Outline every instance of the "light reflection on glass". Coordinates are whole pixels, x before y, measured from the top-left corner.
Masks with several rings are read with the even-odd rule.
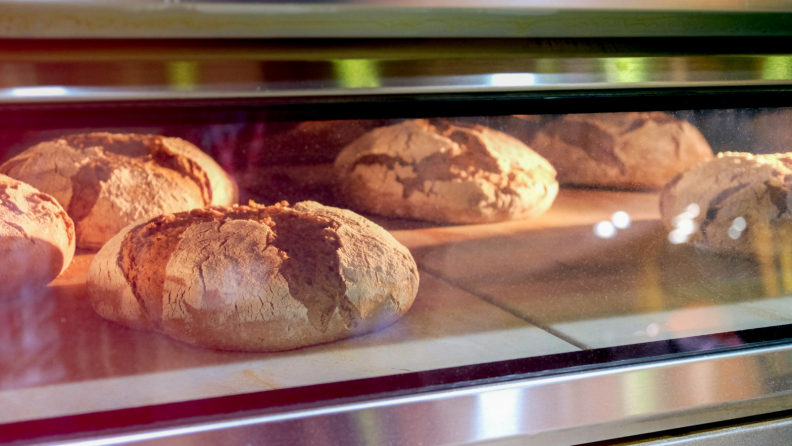
[[[346,88],[375,88],[381,86],[381,81],[379,73],[378,61],[366,59],[343,59],[332,61],[334,74],[341,87]]]
[[[792,226],[788,224],[782,224],[778,229],[776,249],[777,249],[782,285],[785,292],[792,292]]]
[[[499,391],[484,393],[478,396],[478,415],[476,423],[476,431],[478,439],[496,438],[518,434],[520,430],[520,423],[522,416],[522,393],[520,389],[508,389]]]
[[[738,239],[747,226],[746,220],[742,217],[738,217],[734,219],[732,224],[728,230],[728,234],[730,238],[734,240]]]
[[[675,229],[670,232],[668,238],[671,243],[675,244],[679,244],[687,242],[691,234],[695,233],[698,228],[697,224],[694,220],[700,213],[700,208],[695,202],[686,207],[685,211],[675,216],[672,220],[672,224]]]
[[[492,86],[505,87],[510,87],[531,86],[536,84],[536,76],[531,73],[500,73],[491,75],[490,79],[490,83]]]
[[[676,227],[677,230],[685,234],[691,234],[696,231],[696,226],[695,222],[691,219],[683,219],[685,220],[680,220]]]
[[[642,57],[626,57],[624,58],[613,58],[603,59],[603,68],[609,82],[628,83],[636,83],[648,81],[650,74],[649,63],[652,61],[648,58]]]
[[[786,56],[766,56],[764,60],[762,71],[762,75],[763,79],[772,80],[787,80],[792,79],[792,57]]]
[[[620,229],[624,229],[628,228],[631,224],[631,219],[627,213],[623,211],[618,211],[612,215],[611,221],[616,228]]]
[[[627,229],[631,224],[631,218],[625,211],[619,211],[613,214],[610,221],[602,221],[596,224],[593,230],[596,235],[601,238],[612,238],[617,234],[619,229]]]
[[[755,259],[758,263],[765,296],[770,297],[777,296],[780,290],[778,276],[775,265],[774,249],[776,244],[768,221],[760,218],[752,222],[752,230],[749,232],[751,244]]]
[[[172,89],[182,91],[189,91],[195,89],[199,83],[199,78],[198,74],[199,70],[199,66],[196,62],[176,61],[167,63],[168,83]]]
[[[594,226],[594,232],[598,237],[603,238],[611,238],[615,236],[617,232],[616,227],[609,221],[601,221]]]
[[[59,86],[42,86],[40,87],[24,87],[14,88],[10,90],[10,95],[16,97],[42,97],[61,96],[65,96],[69,94],[69,90],[67,88]]]
[[[658,406],[658,399],[655,372],[651,370],[646,370],[641,373],[632,374],[621,381],[621,393],[622,402],[625,412],[631,415],[637,415],[654,412]]]

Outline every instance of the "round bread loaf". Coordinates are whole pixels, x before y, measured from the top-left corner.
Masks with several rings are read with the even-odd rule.
[[[542,214],[549,208],[558,192],[554,169],[547,161],[516,139],[503,133],[476,124],[456,123],[439,119],[435,120],[414,120],[391,126],[375,129],[357,140],[341,152],[334,163],[339,176],[338,196],[356,210],[388,216],[413,218],[445,223],[485,223],[534,217]]]
[[[663,221],[672,232],[671,239],[676,243],[687,241],[700,249],[728,255],[753,255],[757,248],[757,240],[767,239],[773,229],[792,223],[790,212],[792,205],[792,153],[769,155],[754,155],[747,153],[723,152],[712,160],[698,165],[679,175],[666,185],[661,193],[660,208]]]
[[[630,113],[576,114],[565,115],[542,123],[541,129],[529,143],[536,152],[548,159],[558,172],[558,181],[563,185],[570,185],[637,190],[660,189],[677,174],[700,162],[714,157],[711,148],[701,133],[689,123],[662,112],[635,112]]]
[[[290,208],[286,202],[269,207],[260,206],[251,202],[249,206],[214,207],[164,215],[131,225],[111,239],[97,254],[89,270],[88,289],[94,309],[105,318],[136,329],[158,331],[185,342],[209,348],[251,351],[279,351],[332,341],[372,331],[393,323],[409,309],[416,295],[419,281],[416,265],[408,250],[383,229],[351,211],[323,206],[314,202],[302,202]]]
[[[0,174],[0,280],[3,290],[0,294],[0,300],[14,299],[35,291],[45,286],[67,268],[73,257],[75,250],[75,234],[73,222],[55,199],[26,184]]]
[[[96,250],[119,231],[134,221],[168,212],[178,212],[211,205],[229,205],[237,203],[236,185],[210,157],[188,142],[181,139],[150,135],[92,133],[68,136],[34,146],[0,166],[0,173],[28,183],[56,198],[66,210],[76,225],[77,247]]]

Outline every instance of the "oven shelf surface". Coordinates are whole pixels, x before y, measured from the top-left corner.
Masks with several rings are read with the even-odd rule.
[[[700,269],[690,269],[692,248],[667,244],[667,232],[659,221],[657,193],[563,189],[549,213],[532,220],[483,225],[437,226],[429,223],[371,216],[413,252],[420,269],[421,285],[415,305],[402,320],[378,332],[339,342],[280,353],[240,353],[215,351],[189,346],[155,333],[138,332],[101,319],[91,310],[84,282],[93,253],[81,252],[67,271],[36,298],[3,303],[3,345],[0,378],[1,423],[14,423],[276,390],[488,363],[664,341],[677,342],[676,351],[739,347],[744,341],[737,332],[792,323],[791,296],[766,296],[752,266],[714,257],[699,262]],[[712,369],[704,359],[695,359],[704,380],[742,380],[729,393],[737,401],[758,396],[764,391],[753,369]],[[593,226],[620,211],[630,214],[633,223],[610,240],[596,237]],[[725,285],[725,269],[746,272]],[[657,391],[650,379],[644,391]]]

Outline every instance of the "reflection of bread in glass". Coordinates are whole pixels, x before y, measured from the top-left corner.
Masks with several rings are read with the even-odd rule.
[[[44,287],[67,268],[73,257],[75,250],[75,235],[73,222],[55,199],[22,182],[0,175],[0,281],[4,290],[0,293],[0,300],[23,297]]]
[[[676,175],[701,162],[714,157],[711,148],[701,133],[689,123],[662,112],[632,113],[572,114],[558,117],[544,117],[533,139],[525,142],[552,164],[558,172],[558,181],[563,185],[626,189],[659,189]]]
[[[120,230],[134,221],[168,212],[177,212],[210,205],[230,205],[235,203],[237,198],[236,186],[219,166],[201,150],[184,140],[151,135],[92,133],[68,136],[34,146],[0,166],[0,172],[29,183],[40,190],[53,196],[66,210],[76,224],[77,244],[80,248],[97,249]]]

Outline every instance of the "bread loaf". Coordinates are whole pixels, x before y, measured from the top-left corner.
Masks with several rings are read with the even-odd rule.
[[[418,276],[416,265],[408,250],[383,229],[351,211],[323,206],[314,202],[301,202],[291,208],[286,202],[268,207],[254,204],[229,208],[215,207],[159,216],[129,226],[110,240],[96,256],[89,270],[88,289],[94,309],[105,318],[136,329],[157,331],[191,344],[218,349],[254,351],[279,351],[327,342],[368,332],[392,323],[408,310],[417,292]]]
[[[754,155],[747,153],[723,152],[712,160],[698,165],[679,175],[665,186],[661,194],[660,208],[663,221],[670,231],[676,231],[678,239],[671,236],[673,242],[687,241],[702,250],[728,255],[752,256],[757,248],[757,236],[772,240],[771,232],[779,227],[792,224],[792,193],[792,153],[769,155]]]
[[[546,158],[558,171],[558,181],[563,185],[569,185],[638,190],[659,190],[676,175],[698,163],[713,158],[711,147],[698,130],[687,122],[679,120],[668,114],[660,112],[572,114],[549,120],[543,119],[541,129],[529,143],[533,149]]]
[[[24,183],[15,180],[4,175],[0,175],[0,282],[2,289],[0,301],[22,297],[44,287],[67,268],[73,257],[75,250],[75,235],[73,223],[61,206],[51,197]]]
[[[34,146],[0,166],[0,173],[28,183],[57,199],[76,224],[77,246],[82,248],[97,249],[120,230],[134,221],[168,212],[177,212],[210,205],[230,205],[236,203],[237,195],[235,184],[212,159],[195,146],[181,139],[150,135],[92,133],[68,136]]]
[[[363,136],[341,152],[335,162],[339,177],[338,196],[356,210],[394,217],[406,217],[445,223],[484,223],[533,217],[542,214],[549,208],[557,194],[558,188],[553,167],[543,158],[519,141],[503,133],[475,124],[455,123],[439,120],[414,120],[391,126],[379,128]]]

